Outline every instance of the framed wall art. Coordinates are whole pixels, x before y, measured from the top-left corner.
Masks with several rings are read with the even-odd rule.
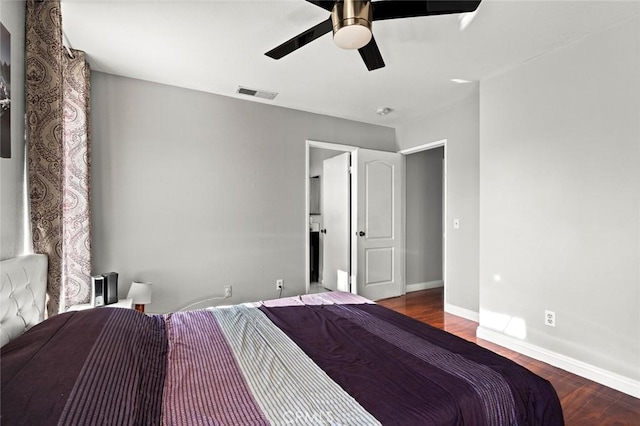
[[[11,44],[9,31],[0,22],[0,156],[3,158],[11,158]]]

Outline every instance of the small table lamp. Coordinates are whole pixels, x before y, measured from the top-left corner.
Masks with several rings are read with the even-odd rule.
[[[132,299],[135,306],[135,309],[143,313],[144,313],[144,305],[151,303],[151,295],[152,293],[151,282],[137,282],[133,281],[128,293],[127,298]]]

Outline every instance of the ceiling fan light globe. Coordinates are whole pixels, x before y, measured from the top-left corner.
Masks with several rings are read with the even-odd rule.
[[[372,33],[368,27],[356,24],[354,25],[344,26],[334,32],[333,38],[336,45],[341,48],[349,50],[359,49],[367,45],[371,41]]]

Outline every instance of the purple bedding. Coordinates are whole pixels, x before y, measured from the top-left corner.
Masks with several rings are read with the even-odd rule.
[[[340,303],[336,295],[319,302],[301,298],[244,306],[149,316],[128,309],[102,308],[61,314],[38,325],[1,349],[1,425],[76,425],[325,424],[470,425],[563,425],[559,399],[550,383],[509,360],[469,342],[372,303]]]
[[[561,409],[556,393],[550,383],[509,360],[467,341],[377,305],[361,304],[357,305],[313,306],[260,309],[338,383],[352,395],[383,424],[484,425],[506,424],[513,425],[563,425]],[[319,342],[332,341],[330,352]]]
[[[113,308],[101,308],[62,314],[37,325],[23,335],[0,349],[1,384],[0,395],[1,402],[0,421],[1,425],[81,425],[108,424],[112,425],[159,424],[161,416],[161,400],[165,374],[167,345],[162,317],[147,317],[133,310]]]

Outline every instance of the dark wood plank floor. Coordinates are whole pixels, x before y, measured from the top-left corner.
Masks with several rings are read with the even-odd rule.
[[[562,403],[566,426],[602,426],[619,425],[640,426],[640,400],[594,382],[481,339],[476,338],[475,334],[478,323],[446,313],[443,309],[443,292],[440,288],[409,293],[404,296],[378,301],[379,304],[478,344],[517,362],[552,383]]]

